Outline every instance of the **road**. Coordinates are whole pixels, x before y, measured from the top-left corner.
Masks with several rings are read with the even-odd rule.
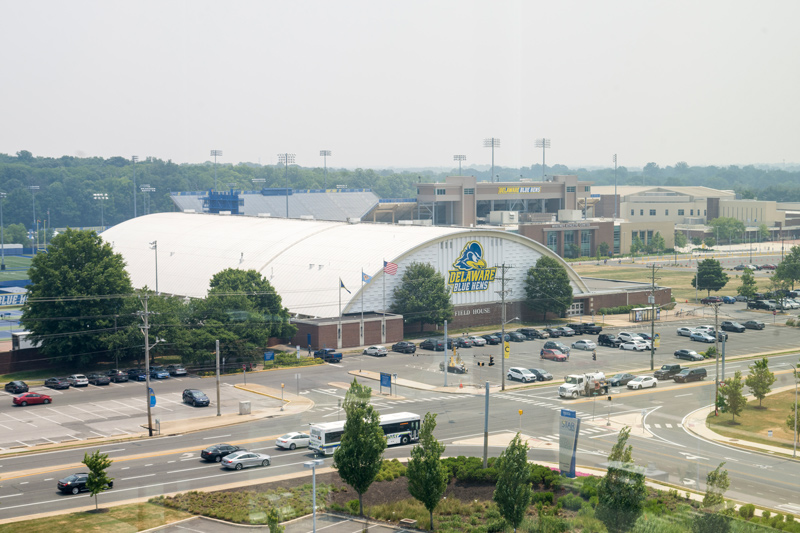
[[[601,469],[623,423],[632,426],[631,442],[637,463],[648,467],[649,475],[688,489],[703,489],[706,473],[725,460],[732,481],[728,497],[800,513],[800,468],[788,459],[741,450],[701,439],[683,427],[685,415],[712,402],[714,365],[708,363],[709,381],[681,385],[664,381],[655,389],[641,391],[611,390],[612,400],[561,400],[555,390],[563,374],[602,368],[608,375],[617,371],[649,368],[649,354],[599,348],[596,363],[588,352],[574,353],[566,364],[539,360],[540,342],[513,343],[508,366],[545,367],[557,377],[553,384],[532,388],[513,388],[490,396],[490,455],[498,455],[511,435],[520,430],[531,439],[530,459],[557,463],[558,417],[561,408],[575,409],[583,424],[578,450],[578,464]],[[381,359],[362,355],[346,357],[341,364],[250,374],[247,381],[278,388],[282,382],[314,401],[314,407],[303,413],[190,434],[130,441],[118,444],[89,445],[68,450],[0,457],[0,519],[20,517],[46,510],[68,510],[90,504],[88,498],[59,494],[54,485],[59,478],[85,469],[80,463],[85,452],[99,449],[115,460],[108,473],[115,478],[115,488],[100,495],[101,504],[182,491],[219,487],[232,483],[261,480],[278,475],[305,472],[302,463],[311,457],[307,450],[283,451],[274,449],[274,438],[286,432],[307,429],[310,423],[333,420],[343,415],[338,407],[345,391],[337,385],[351,381],[350,370],[388,371],[406,379],[439,386],[443,384],[443,374],[437,369],[445,354],[421,351],[419,356],[393,354]],[[50,430],[97,431],[101,428],[143,424],[144,383],[132,383],[125,385],[64,391],[50,407],[57,413],[44,415],[46,406],[0,407],[0,422],[10,428],[3,436],[3,443],[35,441],[37,435],[56,440]],[[373,403],[381,413],[404,411],[438,413],[436,436],[447,444],[447,455],[481,455],[485,398],[479,394],[454,394],[444,391],[397,387],[399,398],[375,397]],[[771,326],[764,330],[731,335],[727,350],[728,355],[794,350],[800,338],[800,330]],[[229,442],[273,456],[272,466],[231,472],[199,460],[200,449],[218,442]],[[159,416],[189,416],[209,409],[181,405],[179,392],[191,385],[213,393],[213,379],[190,378],[155,382],[157,398],[166,405]],[[471,367],[466,381],[449,374],[450,389],[489,381],[499,386],[499,367],[474,367],[468,353],[477,361],[493,353],[499,363],[499,346],[460,351]],[[679,347],[706,348],[674,334],[677,327],[709,322],[705,319],[659,325],[663,340],[656,356],[656,368],[663,362],[676,362],[671,353]],[[242,375],[224,378],[223,407],[234,410],[241,393],[254,402],[254,397],[231,386],[242,381]],[[741,321],[767,315],[741,309],[742,303],[721,308],[725,315]],[[797,363],[797,355],[771,357],[771,368]],[[386,457],[408,457],[409,447],[388,448]],[[726,371],[747,370],[747,361],[730,361]],[[791,373],[780,373],[775,387],[791,384]],[[68,414],[85,420],[69,421]]]

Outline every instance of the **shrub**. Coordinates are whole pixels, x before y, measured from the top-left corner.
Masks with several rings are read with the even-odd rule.
[[[597,495],[590,497],[589,502],[589,503],[595,510],[599,502],[599,497]]]
[[[487,522],[486,527],[487,533],[498,533],[504,531],[506,527],[506,523],[504,519],[500,518],[496,518],[491,520]]]
[[[755,511],[755,506],[752,504],[747,504],[739,507],[739,515],[743,518],[748,519],[753,518]]]
[[[795,320],[792,318],[788,318],[786,321],[786,325],[789,326],[795,326]]]
[[[762,514],[762,518],[765,519],[769,519],[771,515],[770,511],[768,510],[764,510]]]
[[[358,515],[359,513],[359,503],[358,499],[354,499],[347,502],[346,505],[347,512],[354,515]]]
[[[597,496],[597,486],[599,482],[600,478],[595,476],[584,477],[579,491],[580,496],[584,498],[589,499],[593,496]]]
[[[543,503],[548,505],[552,505],[554,500],[554,494],[551,492],[533,492],[532,504],[539,503]]]
[[[577,495],[572,493],[568,493],[558,499],[558,502],[562,504],[563,507],[570,510],[575,511],[579,510],[585,502],[581,497]]]

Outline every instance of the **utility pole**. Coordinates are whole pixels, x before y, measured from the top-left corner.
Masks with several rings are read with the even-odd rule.
[[[720,358],[719,349],[719,330],[718,317],[719,303],[713,303],[715,318],[715,329],[714,333],[715,339],[715,366],[716,370],[715,387],[715,417],[718,413],[719,385],[719,362]]]
[[[655,298],[655,284],[656,278],[655,279],[656,268],[654,262],[652,266],[651,283],[651,293],[648,298],[648,302],[651,306],[651,345],[650,370],[654,370],[655,337],[654,327],[656,311]]]
[[[510,289],[506,290],[506,282],[514,279],[512,278],[506,278],[506,271],[514,267],[511,266],[504,263],[500,266],[496,266],[495,268],[501,268],[501,291],[494,291],[501,295],[501,352],[500,356],[501,360],[501,390],[505,391],[505,347],[506,349],[505,332],[506,316],[505,297],[507,293],[509,294],[513,291]]]
[[[144,323],[141,329],[144,335],[145,347],[145,359],[146,393],[146,399],[148,426],[149,437],[153,437],[153,433],[151,412],[150,385],[150,370],[149,359],[150,355],[149,334],[149,322],[148,301],[148,297],[146,294],[142,299],[144,311],[140,313]]]
[[[484,435],[483,458],[483,469],[487,468],[488,462],[488,435],[489,413],[489,395],[490,385],[487,380],[485,383],[485,416]]]

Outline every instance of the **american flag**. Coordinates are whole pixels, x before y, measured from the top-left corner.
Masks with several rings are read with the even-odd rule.
[[[394,263],[384,261],[384,269],[383,269],[385,273],[390,275],[394,275],[397,273],[398,265]]]

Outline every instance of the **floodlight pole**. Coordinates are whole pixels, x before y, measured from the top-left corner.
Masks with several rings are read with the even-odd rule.
[[[614,170],[614,188],[615,196],[614,217],[612,218],[616,219],[618,214],[618,207],[617,184],[617,154],[613,154]]]
[[[484,139],[484,147],[492,148],[492,156],[491,177],[491,182],[495,182],[494,167],[494,149],[500,146],[500,139],[492,137],[493,138],[488,138]]]
[[[285,164],[285,175],[286,187],[285,191],[286,197],[286,218],[289,219],[289,192],[288,169],[288,164],[294,164],[295,160],[295,154],[285,153],[281,153],[283,154],[278,154],[279,162]]]
[[[136,188],[137,190],[136,183],[136,173],[135,175],[136,167],[136,162],[138,161],[139,157],[135,155],[132,156],[133,166],[133,182],[134,204],[134,218],[138,217],[137,216],[137,203]]]
[[[542,148],[543,157],[542,168],[542,180],[545,181],[545,149],[550,147],[550,143],[551,143],[550,139],[544,138],[534,140],[536,148]]]
[[[155,253],[155,291],[157,296],[159,294],[158,285],[158,265],[157,260],[158,256],[157,247],[157,240],[152,241],[154,242],[149,243],[151,248]]]
[[[211,150],[210,155],[214,157],[214,190],[217,191],[217,157],[223,155],[223,151],[221,150]]]
[[[3,214],[3,205],[4,201],[8,194],[4,192],[0,192],[0,257],[0,271],[4,271],[6,268],[4,260],[4,237]]]
[[[32,227],[34,231],[37,231],[37,227],[35,211],[35,191],[40,189],[40,187],[38,186],[32,185],[34,186],[28,186],[27,188],[31,191],[32,197],[33,222]]]
[[[100,201],[101,209],[101,232],[104,227],[104,201],[109,199],[108,194],[104,193],[93,193],[93,199]]]
[[[327,170],[326,159],[327,157],[332,155],[332,152],[329,150],[320,150],[320,156],[323,156],[324,164],[324,190],[327,190]]]
[[[461,169],[462,161],[466,161],[466,155],[454,155],[453,157],[455,161],[458,161],[459,167],[459,177],[461,174]]]

